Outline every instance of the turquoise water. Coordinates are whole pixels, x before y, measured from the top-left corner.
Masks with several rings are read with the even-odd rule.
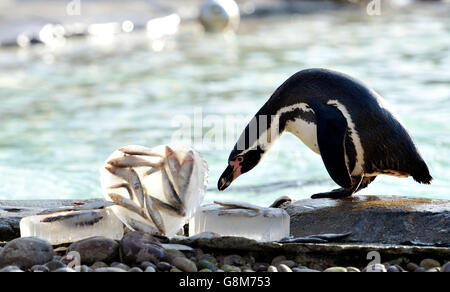
[[[392,106],[412,134],[435,179],[431,186],[420,185],[411,180],[381,176],[364,193],[448,198],[450,186],[450,22],[448,6],[437,5],[373,17],[344,12],[315,15],[297,15],[244,22],[236,37],[204,36],[184,27],[177,36],[151,44],[143,32],[115,37],[111,42],[87,39],[66,42],[64,47],[51,50],[40,46],[25,50],[0,49],[0,119],[2,127],[0,134],[0,199],[88,198],[101,196],[98,169],[108,155],[121,145],[136,144],[151,146],[173,141],[174,136],[196,136],[191,140],[210,165],[210,190],[207,194],[207,201],[220,198],[248,201],[267,205],[280,195],[288,195],[296,199],[308,197],[315,192],[326,191],[335,187],[318,156],[292,136],[284,135],[267,157],[259,166],[233,183],[223,194],[216,191],[217,180],[226,166],[228,155],[239,133],[253,115],[283,81],[298,70],[311,67],[324,67],[342,71],[361,79],[378,91]],[[214,143],[204,143],[209,137]]]

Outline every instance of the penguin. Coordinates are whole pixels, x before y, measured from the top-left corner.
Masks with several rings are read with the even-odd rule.
[[[218,181],[218,190],[223,191],[238,177],[254,168],[284,132],[292,133],[314,152],[320,155],[327,171],[333,181],[341,187],[331,191],[312,195],[312,198],[330,198],[335,199],[348,197],[366,187],[379,175],[389,175],[403,178],[411,176],[419,183],[430,184],[432,180],[429,170],[407,130],[400,120],[388,107],[385,102],[377,93],[355,78],[333,70],[314,68],[300,71],[289,78],[278,88],[252,119],[240,136],[229,156],[228,165]]]

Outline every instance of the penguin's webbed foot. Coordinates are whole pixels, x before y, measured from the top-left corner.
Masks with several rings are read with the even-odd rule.
[[[320,193],[312,195],[311,197],[312,199],[327,198],[336,199],[343,198],[351,196],[354,192],[354,189],[352,188],[344,189],[346,188],[338,188],[340,189],[336,189],[329,192]]]

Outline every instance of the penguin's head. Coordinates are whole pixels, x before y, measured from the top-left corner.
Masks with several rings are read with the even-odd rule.
[[[265,151],[262,148],[258,147],[250,150],[240,151],[234,149],[231,153],[228,160],[228,166],[223,173],[220,178],[218,182],[218,189],[221,191],[225,190],[231,183],[241,175],[249,171],[255,167],[260,161],[263,156]]]

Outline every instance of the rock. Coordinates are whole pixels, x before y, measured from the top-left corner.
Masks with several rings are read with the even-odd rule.
[[[177,257],[186,257],[184,253],[178,250],[165,250],[167,259],[169,260],[167,261],[171,261]]]
[[[265,263],[256,263],[253,265],[253,269],[257,272],[266,272],[269,266],[269,264]]]
[[[441,267],[441,272],[450,272],[450,262],[448,262]]]
[[[360,195],[350,197],[340,201],[325,199],[309,199],[296,201],[284,208],[290,216],[290,231],[292,236],[299,237],[313,234],[353,232],[347,239],[364,243],[379,243],[400,244],[407,241],[417,241],[427,243],[448,242],[448,230],[450,230],[450,201],[421,198],[415,198],[392,196],[379,196]]]
[[[206,260],[200,260],[199,262],[198,260],[197,266],[199,270],[204,269],[208,269],[212,271],[215,271],[216,269],[215,265],[210,262]]]
[[[96,262],[90,267],[95,270],[96,269],[101,268],[105,268],[109,267],[106,263],[102,262]]]
[[[354,267],[347,267],[346,270],[347,268],[347,272],[361,272],[358,268]]]
[[[124,270],[119,268],[111,267],[107,267],[103,268],[99,268],[94,271],[95,272],[127,272]]]
[[[238,267],[231,265],[226,264],[221,267],[221,269],[225,272],[241,272],[241,269]]]
[[[419,266],[416,264],[412,262],[411,262],[407,264],[406,267],[408,271],[412,272],[416,270]]]
[[[242,272],[246,273],[249,272],[255,272],[255,271],[249,268],[244,268],[246,269],[242,269]]]
[[[283,264],[289,267],[290,268],[292,268],[296,266],[297,265],[295,261],[289,260],[284,260],[282,261],[281,261],[277,264],[280,264],[278,265]]]
[[[306,268],[307,269],[293,268],[292,267],[292,271],[295,272],[320,272],[320,271],[312,269]]]
[[[199,272],[212,272],[212,270],[206,268],[204,269],[199,270]]]
[[[60,273],[75,272],[76,272],[75,270],[67,267],[64,267],[57,269],[51,272]]]
[[[173,265],[177,268],[185,272],[197,272],[197,268],[195,264],[195,263],[188,259],[183,257],[176,257],[172,262]]]
[[[122,263],[113,263],[109,266],[116,268],[123,269],[121,270],[129,271],[130,269],[130,267],[129,266]]]
[[[216,272],[225,272],[225,271],[221,269],[217,269]]]
[[[25,272],[23,271],[16,266],[7,266],[2,269],[0,269],[0,273],[11,272]]]
[[[148,267],[153,267],[151,268],[156,269],[156,265],[150,262],[146,261],[145,261],[140,264],[140,268],[145,271]]]
[[[45,264],[46,267],[51,271],[53,271],[61,268],[65,268],[66,266],[63,262],[54,259],[54,260],[51,261]]]
[[[288,266],[284,264],[280,264],[277,266],[277,270],[280,272],[292,272],[291,268]]]
[[[183,271],[179,269],[174,267],[174,268],[171,269],[170,272],[183,272]]]
[[[276,266],[282,261],[285,261],[286,259],[286,257],[282,255],[278,256],[274,258],[273,259],[271,263],[271,265]]]
[[[292,203],[292,199],[288,196],[284,195],[276,199],[269,207],[270,208],[278,208],[285,207],[290,204]]]
[[[436,267],[426,270],[426,272],[440,272],[440,267]]]
[[[229,255],[224,257],[223,262],[224,265],[243,265],[245,264],[245,260],[240,256],[235,254],[233,255]]]
[[[326,269],[322,272],[348,272],[346,268],[342,267],[331,267]]]
[[[397,266],[393,265],[389,265],[387,268],[387,272],[401,272],[398,268]]]
[[[122,253],[124,262],[130,265],[138,264],[145,261],[154,262],[158,262],[162,259],[166,257],[165,251],[160,244],[151,234],[141,232],[133,231],[135,232],[130,232],[125,235],[122,240]]]
[[[381,264],[370,264],[372,265],[368,265],[364,270],[364,272],[387,272],[387,271],[385,266]]]
[[[271,265],[267,268],[267,272],[278,272],[277,268],[275,266]]]
[[[218,264],[217,259],[213,256],[209,254],[201,254],[203,255],[199,256],[198,257],[199,262],[200,260],[204,260],[208,261],[213,264],[216,265]]]
[[[140,273],[144,271],[138,267],[134,267],[130,269],[127,271],[131,273],[133,272],[137,272]]]
[[[82,265],[80,266],[79,267],[79,272],[85,273],[87,272],[91,272],[95,271],[86,265]]]
[[[159,262],[156,266],[159,271],[167,271],[171,269],[172,267],[172,265],[166,262],[162,261],[163,262]]]
[[[156,272],[156,269],[154,267],[150,266],[149,266],[143,271],[148,272]]]
[[[426,269],[422,267],[418,267],[418,268],[413,271],[415,272],[426,272]]]
[[[32,272],[50,272],[50,269],[45,265],[37,265],[33,266],[30,270]]]
[[[53,248],[50,243],[42,239],[35,237],[27,237],[23,238],[18,238],[13,240],[7,244],[2,251],[0,255],[0,268],[7,266],[14,265],[18,267],[23,270],[28,269],[35,265],[44,264],[52,260],[53,256]]]
[[[434,268],[439,267],[441,266],[439,262],[433,259],[425,259],[420,262],[420,266],[426,269],[427,270]]]
[[[105,262],[110,262],[115,259],[119,257],[119,245],[116,241],[103,237],[98,236],[89,238],[72,243],[69,247],[69,252],[74,251],[78,252],[80,254],[81,262],[82,264],[91,265],[96,262],[100,261]]]

